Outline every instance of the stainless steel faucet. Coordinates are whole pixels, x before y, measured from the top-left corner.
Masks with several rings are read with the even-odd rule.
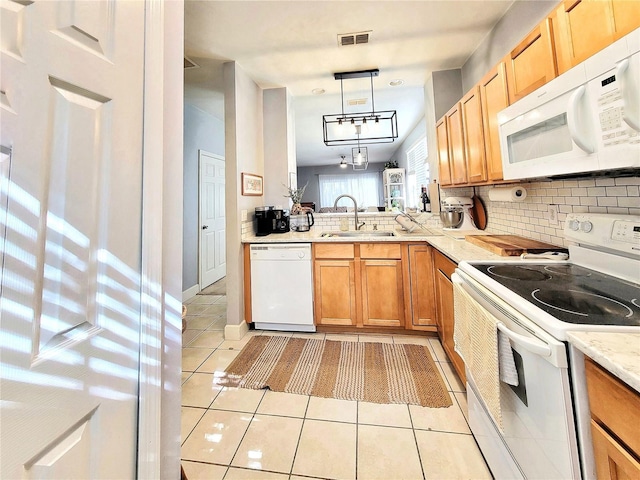
[[[352,196],[347,194],[343,194],[339,196],[335,199],[334,205],[334,209],[338,208],[337,207],[337,204],[340,199],[344,197],[348,197],[349,198],[353,201],[354,205],[354,211],[355,215],[354,219],[355,223],[355,229],[356,231],[360,229],[361,227],[365,225],[365,222],[359,223],[358,220],[358,208],[356,199]]]

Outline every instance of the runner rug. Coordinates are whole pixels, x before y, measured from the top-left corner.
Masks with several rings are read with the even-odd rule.
[[[263,335],[253,337],[215,383],[225,386],[253,389],[269,389],[273,391],[349,400],[357,400],[376,403],[399,403],[419,405],[427,407],[447,407],[453,405],[450,396],[427,347],[419,345],[320,340]]]

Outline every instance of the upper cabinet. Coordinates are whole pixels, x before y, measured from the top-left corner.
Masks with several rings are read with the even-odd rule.
[[[485,150],[480,93],[480,88],[476,86],[462,98],[460,104],[462,112],[462,116],[464,139],[464,149],[466,161],[466,170],[468,182],[472,183],[485,182],[487,179],[487,172],[485,156]]]
[[[436,123],[437,150],[438,154],[439,174],[440,184],[443,186],[452,185],[449,158],[448,140],[447,121],[446,116],[444,116]]]
[[[556,50],[558,73],[562,73],[585,60],[618,39],[640,26],[640,2],[625,0],[563,0],[552,16],[554,26],[553,33]]]
[[[500,62],[480,81],[479,85],[482,110],[482,122],[484,134],[485,158],[487,170],[487,176],[489,181],[497,181],[503,179],[502,161],[497,116],[498,112],[509,106],[509,102],[506,75],[505,62]]]
[[[436,124],[436,131],[440,177],[440,184],[445,187],[490,184],[504,181],[497,114],[502,110],[538,89],[558,76],[632,31],[640,27],[640,0],[564,0],[489,72],[448,112]]]
[[[453,185],[459,185],[467,183],[466,158],[465,153],[461,103],[458,103],[450,110],[445,115],[447,123],[449,154],[449,159],[451,175],[451,181]]]
[[[556,77],[557,73],[556,62],[550,17],[546,18],[509,53],[505,61],[509,98],[510,103],[517,101]]]

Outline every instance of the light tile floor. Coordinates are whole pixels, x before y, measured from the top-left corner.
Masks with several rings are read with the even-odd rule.
[[[451,366],[438,340],[434,338],[394,335],[333,335],[317,334],[312,337],[351,341],[383,341],[397,343],[416,343],[428,345],[453,399],[453,406],[440,409],[401,404],[386,405],[244,389],[230,389],[217,386],[214,380],[235,357],[250,338],[264,332],[252,331],[238,342],[224,340],[226,296],[200,295],[185,302],[188,308],[187,329],[183,335],[182,419],[182,465],[189,480],[301,479],[443,479],[492,478],[470,431],[466,417],[467,405],[464,387]],[[309,334],[287,334],[295,336],[309,338]]]

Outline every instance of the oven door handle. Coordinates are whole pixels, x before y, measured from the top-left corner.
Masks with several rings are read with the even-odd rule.
[[[532,353],[544,357],[550,357],[552,353],[550,346],[543,342],[532,339],[514,332],[507,328],[502,322],[497,322],[497,329],[503,333],[512,341],[516,344],[521,346]]]

